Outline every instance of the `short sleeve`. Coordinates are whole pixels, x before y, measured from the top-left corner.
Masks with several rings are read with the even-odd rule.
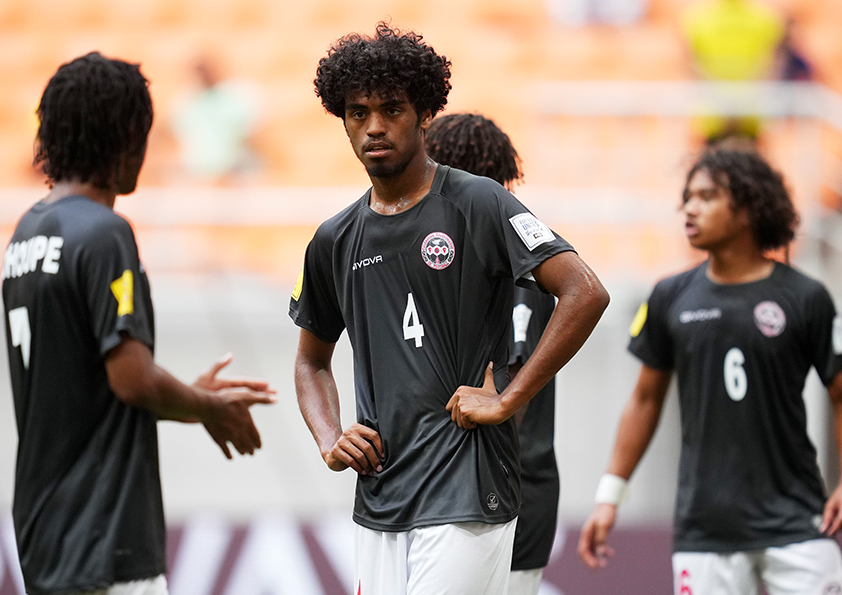
[[[537,287],[531,276],[531,271],[545,260],[561,252],[573,251],[573,247],[530,212],[519,200],[494,181],[484,178],[476,178],[477,186],[471,189],[479,197],[472,204],[472,212],[468,219],[469,229],[478,253],[486,259],[488,270],[495,276],[511,276],[520,286],[530,282]]]
[[[82,273],[93,333],[103,355],[118,345],[121,340],[122,332],[154,348],[154,325],[145,274],[142,269],[133,232],[127,221],[116,215],[104,225],[98,228],[95,237],[91,237],[87,242],[81,258]]]
[[[670,370],[674,368],[674,354],[673,341],[667,324],[668,294],[663,281],[655,287],[647,302],[640,306],[629,330],[631,337],[628,348],[642,363],[652,368],[662,370]]]
[[[825,288],[819,284],[817,289],[811,296],[806,306],[807,322],[807,344],[811,354],[811,361],[825,386],[830,385],[836,376],[842,369],[842,319],[837,313],[831,297]]]
[[[296,325],[313,333],[316,337],[325,342],[334,343],[338,341],[345,327],[333,277],[332,257],[331,256],[333,243],[324,230],[320,228],[306,249],[303,267],[290,300],[289,314]]]

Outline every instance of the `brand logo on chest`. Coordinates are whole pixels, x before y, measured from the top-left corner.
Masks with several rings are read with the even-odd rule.
[[[354,261],[351,269],[355,271],[359,269],[373,265],[373,264],[382,263],[383,261],[382,255],[377,255],[377,256],[365,258],[359,261]]]
[[[429,267],[438,270],[442,270],[448,267],[453,262],[455,255],[455,248],[452,239],[446,234],[442,232],[432,232],[421,242],[421,254],[424,261]]]

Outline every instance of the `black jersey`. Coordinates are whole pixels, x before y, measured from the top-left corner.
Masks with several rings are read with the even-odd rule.
[[[38,203],[22,217],[5,253],[2,290],[6,317],[6,335],[19,441],[13,511],[20,560],[28,594],[94,590],[118,582],[152,577],[164,572],[165,531],[158,465],[156,417],[149,412],[127,406],[111,392],[105,370],[105,354],[119,343],[124,332],[152,347],[154,342],[152,307],[147,279],[139,262],[135,239],[128,223],[110,209],[82,196],[70,196],[51,203]]]
[[[807,435],[805,407],[802,396],[806,375],[813,366],[827,386],[842,369],[842,330],[829,294],[821,284],[782,264],[777,264],[769,278],[745,284],[721,285],[708,280],[706,263],[686,272],[659,282],[632,327],[631,352],[653,369],[674,369],[677,373],[682,427],[682,442],[675,520],[674,545],[676,551],[736,551],[778,546],[820,537],[819,526],[825,498],[814,449]]]
[[[546,566],[551,552],[556,529],[560,483],[554,448],[555,392],[555,380],[551,379],[530,401],[518,427],[521,456],[521,489],[522,501],[516,530],[511,570],[527,570]],[[554,310],[555,300],[552,295],[516,286],[514,296],[513,327],[508,364],[523,364],[533,353]]]
[[[502,523],[515,518],[519,505],[519,466],[515,422],[466,430],[456,426],[445,407],[456,389],[461,385],[481,386],[487,362],[493,361],[498,389],[505,384],[508,338],[512,308],[512,280],[530,276],[530,270],[551,256],[573,248],[540,222],[498,183],[439,165],[429,194],[409,210],[386,217],[369,208],[370,190],[354,204],[320,226],[307,250],[302,278],[293,295],[289,312],[295,322],[324,341],[336,342],[346,327],[354,353],[357,421],[379,432],[386,452],[382,473],[358,477],[354,515],[357,523],[375,530],[400,531],[420,526],[472,521]]]

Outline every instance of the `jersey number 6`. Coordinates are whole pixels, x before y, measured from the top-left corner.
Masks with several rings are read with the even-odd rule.
[[[740,401],[746,396],[748,379],[744,368],[745,358],[743,353],[739,348],[733,347],[726,354],[724,362],[724,380],[727,393],[730,398],[736,402]]]

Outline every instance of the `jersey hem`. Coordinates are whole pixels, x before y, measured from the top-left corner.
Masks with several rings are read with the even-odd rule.
[[[354,522],[366,528],[377,531],[390,532],[403,532],[424,527],[462,523],[473,522],[483,523],[491,525],[498,524],[505,524],[517,518],[518,512],[516,511],[509,515],[491,518],[474,515],[470,515],[459,517],[445,517],[419,520],[407,523],[380,523],[366,519],[354,513],[353,518]]]
[[[43,590],[25,582],[27,595],[67,595],[107,589],[118,583],[147,580],[166,574],[166,568],[162,567],[156,570],[144,571],[138,571],[134,573],[121,573],[110,579],[104,579],[98,582],[90,582],[70,587],[66,587],[57,589]]]
[[[677,541],[674,543],[673,552],[677,553],[682,552],[739,552],[765,549],[771,547],[780,547],[813,540],[818,539],[834,539],[826,535],[820,534],[812,534],[808,535],[794,535],[780,536],[775,538],[756,541],[738,543],[734,544],[718,542],[707,542],[692,544]]]

